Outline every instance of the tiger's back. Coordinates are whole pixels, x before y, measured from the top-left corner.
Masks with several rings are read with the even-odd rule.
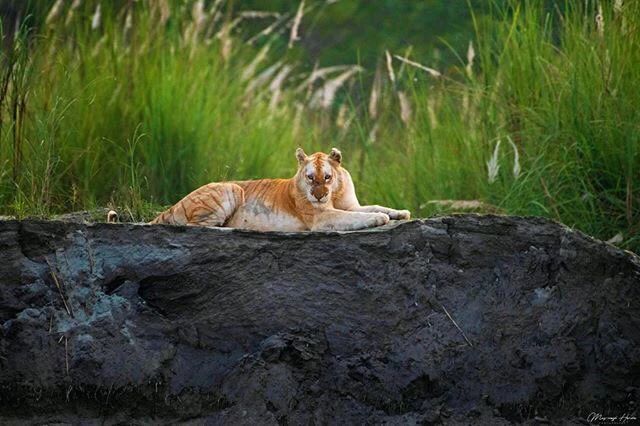
[[[308,229],[304,219],[304,213],[296,206],[295,193],[292,187],[293,183],[290,179],[261,179],[257,180],[232,182],[243,189],[245,199],[225,225],[230,227],[266,231],[274,230],[294,232]]]
[[[172,207],[161,214],[150,223],[158,224],[214,226],[221,226],[266,231],[270,230],[291,231],[301,231],[307,229],[301,213],[297,208],[292,192],[292,183],[290,179],[262,179],[256,180],[223,182],[204,185],[186,196]]]
[[[193,191],[171,207],[163,212],[154,219],[150,224],[189,225],[212,226],[222,226],[227,219],[234,214],[238,206],[244,204],[244,190],[237,185],[231,185],[224,183],[211,183],[204,185]]]

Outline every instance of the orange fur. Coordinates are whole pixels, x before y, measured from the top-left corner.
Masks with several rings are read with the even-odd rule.
[[[358,229],[385,224],[390,218],[409,219],[409,213],[378,206],[360,206],[357,200],[350,175],[341,165],[341,153],[335,149],[329,155],[319,152],[307,157],[300,148],[296,153],[299,165],[296,175],[289,179],[267,179],[211,183],[198,188],[153,220],[151,224],[160,224],[238,227],[266,231],[296,231],[330,229],[341,230]]]

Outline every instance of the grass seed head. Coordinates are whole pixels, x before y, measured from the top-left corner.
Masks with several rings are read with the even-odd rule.
[[[389,78],[392,84],[395,84],[396,79],[393,67],[392,59],[391,55],[389,51],[385,51],[387,69]]]
[[[498,139],[491,157],[487,163],[488,181],[490,184],[494,183],[497,177],[499,172],[500,166],[498,162],[499,149],[501,141]]]
[[[57,0],[52,7],[49,12],[46,18],[45,22],[48,26],[49,25],[56,21],[59,16],[61,15],[63,7],[64,1],[62,0]]]
[[[469,43],[467,51],[467,64],[465,68],[467,74],[469,78],[473,78],[473,66],[475,55],[475,51],[472,40],[471,42],[470,40]]]
[[[300,3],[292,25],[290,35],[289,41],[288,48],[292,48],[294,43],[300,39],[298,32],[299,32],[299,27],[304,14],[304,0],[302,0]]]
[[[101,21],[101,5],[102,4],[98,3],[92,17],[91,24],[91,28],[92,30],[96,30],[100,27]]]
[[[402,122],[406,125],[410,125],[409,124],[411,120],[412,112],[411,104],[408,97],[404,91],[397,91],[400,107],[400,114]]]
[[[381,74],[380,67],[377,67],[371,91],[368,108],[369,115],[372,119],[376,119],[378,115],[378,108],[379,100],[381,96]]]

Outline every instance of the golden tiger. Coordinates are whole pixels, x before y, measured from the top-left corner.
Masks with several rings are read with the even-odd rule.
[[[391,219],[410,219],[410,212],[406,210],[397,210],[376,205],[361,206],[358,201],[352,179],[348,171],[341,166],[343,154],[334,147],[329,154],[320,152],[307,156],[302,149],[297,148],[298,170],[294,177],[287,179],[267,179],[210,183],[195,190],[153,220],[150,224],[163,224],[205,226],[220,226],[265,231],[305,231],[334,230],[338,231],[355,230],[383,225]]]

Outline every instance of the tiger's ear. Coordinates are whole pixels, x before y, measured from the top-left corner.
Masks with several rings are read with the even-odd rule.
[[[297,148],[296,153],[296,157],[298,161],[299,165],[302,165],[308,157],[306,155],[302,148]]]
[[[330,158],[338,163],[341,163],[342,157],[342,155],[340,151],[336,148],[332,148],[332,149],[329,155]]]

